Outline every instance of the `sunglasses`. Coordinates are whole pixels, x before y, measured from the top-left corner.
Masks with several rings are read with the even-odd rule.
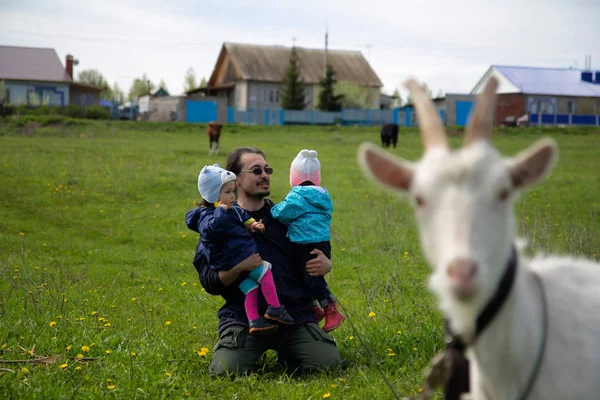
[[[240,172],[251,172],[255,175],[259,176],[262,175],[263,171],[268,175],[271,175],[273,172],[273,168],[269,167],[265,167],[264,169],[260,167],[253,167],[255,168],[248,170],[244,170]]]

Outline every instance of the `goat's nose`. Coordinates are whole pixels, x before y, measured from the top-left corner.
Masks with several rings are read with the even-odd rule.
[[[466,283],[470,281],[477,275],[478,269],[478,264],[470,259],[462,258],[457,258],[452,261],[448,266],[447,272],[449,277],[453,280],[459,283]]]

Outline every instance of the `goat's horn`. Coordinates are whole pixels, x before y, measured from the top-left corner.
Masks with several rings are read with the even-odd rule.
[[[441,122],[441,120],[433,103],[422,87],[414,79],[410,79],[403,84],[411,91],[413,103],[418,117],[420,131],[422,136],[425,149],[435,146],[439,146],[448,147],[447,138]]]
[[[483,91],[477,96],[475,108],[473,116],[466,129],[465,141],[465,145],[469,145],[478,139],[490,140],[493,130],[493,121],[495,108],[496,92],[498,85],[498,80],[494,77],[490,77],[487,81]]]

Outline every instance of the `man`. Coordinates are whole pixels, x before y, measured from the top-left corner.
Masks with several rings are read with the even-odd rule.
[[[266,198],[270,193],[270,175],[273,171],[266,162],[264,153],[257,148],[237,148],[229,156],[226,169],[237,175],[236,187],[239,206],[257,221],[262,220],[265,226],[265,233],[252,233],[260,254],[249,257],[229,271],[217,271],[210,268],[200,241],[193,264],[199,273],[201,283],[209,294],[223,296],[225,304],[219,311],[219,338],[209,369],[211,375],[237,374],[251,370],[258,358],[269,349],[277,350],[279,361],[290,369],[304,371],[319,370],[341,364],[341,357],[332,338],[318,326],[313,310],[313,299],[304,282],[304,267],[311,276],[323,276],[331,270],[331,262],[320,250],[314,249],[315,258],[308,261],[306,265],[300,265],[294,254],[294,248],[286,235],[288,229],[272,217],[270,212],[273,202]],[[244,295],[237,286],[245,276],[262,262],[262,258],[270,262],[279,297],[295,321],[291,327],[281,325],[275,334],[267,336],[250,336],[244,306]],[[190,229],[197,230],[196,210],[191,210],[185,217]],[[259,311],[263,314],[267,304],[261,296],[259,303]]]

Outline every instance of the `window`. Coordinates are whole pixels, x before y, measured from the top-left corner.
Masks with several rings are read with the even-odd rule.
[[[568,113],[571,114],[575,114],[575,111],[576,105],[575,101],[569,101],[568,104]]]
[[[274,92],[275,91],[271,90],[269,92],[269,103],[273,103],[274,101]]]
[[[275,102],[278,103],[279,103],[279,92],[277,91],[275,91]]]

